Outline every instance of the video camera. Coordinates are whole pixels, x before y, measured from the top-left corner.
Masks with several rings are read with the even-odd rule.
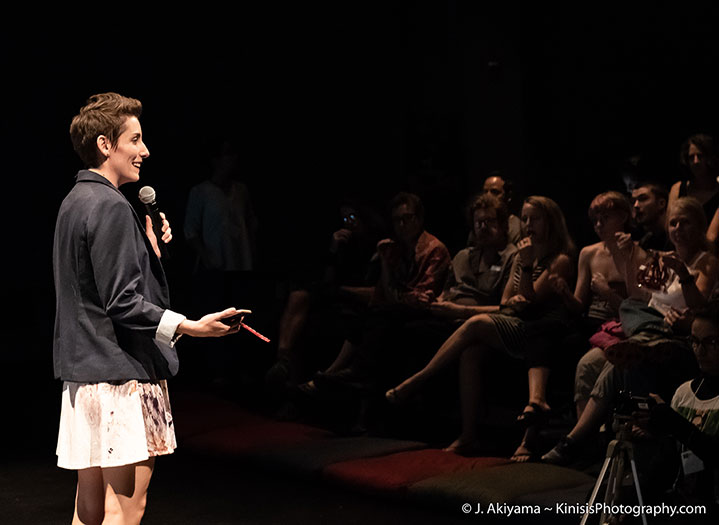
[[[647,396],[638,396],[634,395],[629,391],[619,391],[618,401],[615,410],[615,414],[621,416],[630,417],[636,413],[648,413],[656,403],[655,399]]]

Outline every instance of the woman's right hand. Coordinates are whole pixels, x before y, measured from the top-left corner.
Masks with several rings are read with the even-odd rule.
[[[187,319],[181,322],[177,329],[177,333],[184,334],[194,337],[220,337],[234,333],[238,333],[242,325],[229,326],[220,320],[239,313],[235,308],[229,308],[221,312],[218,312],[206,315],[196,321]]]
[[[534,247],[530,237],[526,237],[517,242],[517,244],[519,261],[522,266],[529,266],[533,264],[535,258]]]
[[[624,232],[615,232],[615,239],[619,254],[626,258],[630,257],[634,244],[631,234]]]

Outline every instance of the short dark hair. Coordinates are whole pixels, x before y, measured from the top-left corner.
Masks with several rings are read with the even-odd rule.
[[[635,190],[641,188],[646,188],[658,199],[662,199],[668,202],[669,191],[665,185],[661,183],[654,181],[640,181],[634,188]]]
[[[487,174],[484,180],[495,177],[502,179],[503,183],[503,189],[507,203],[511,203],[514,197],[515,185],[512,179],[507,176],[500,170],[494,170]]]
[[[420,220],[424,220],[424,206],[420,197],[415,194],[406,192],[401,192],[394,196],[390,203],[390,211],[394,210],[400,206],[405,204],[412,207],[414,213]]]
[[[116,93],[110,92],[91,96],[73,119],[70,126],[70,134],[73,147],[82,160],[86,167],[99,167],[104,160],[97,146],[97,139],[100,135],[104,135],[112,145],[116,145],[118,138],[123,131],[126,119],[133,116],[139,118],[142,112],[142,105],[140,101],[132,98],[125,97]]]
[[[469,207],[468,214],[468,218],[470,225],[472,225],[475,211],[479,209],[493,209],[495,210],[498,223],[503,231],[508,231],[508,225],[509,211],[506,202],[489,193],[484,193],[475,197]]]

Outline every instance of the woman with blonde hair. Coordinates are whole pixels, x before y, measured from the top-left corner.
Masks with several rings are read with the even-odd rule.
[[[503,351],[516,358],[524,359],[528,369],[529,399],[527,406],[518,419],[529,426],[522,443],[512,457],[516,462],[530,459],[533,434],[532,429],[550,410],[546,397],[546,389],[553,358],[552,352],[553,344],[568,325],[569,312],[551,284],[549,276],[558,275],[570,282],[573,275],[574,244],[568,232],[563,214],[555,201],[543,196],[531,196],[524,201],[521,216],[524,238],[517,244],[519,251],[513,264],[498,312],[473,316],[463,323],[445,342],[424,368],[385,394],[389,402],[397,404],[407,399],[429,379],[458,359],[462,423],[462,434],[445,450],[462,454],[474,453],[479,446],[478,425],[483,406],[480,374],[484,361],[492,352]]]
[[[545,462],[564,464],[571,462],[578,450],[578,445],[600,426],[617,400],[620,390],[631,391],[633,395],[645,396],[651,393],[667,398],[678,386],[696,373],[696,360],[682,337],[687,334],[693,311],[704,307],[717,287],[719,270],[717,258],[709,251],[705,234],[707,221],[701,203],[693,197],[680,197],[670,204],[667,216],[668,232],[675,251],[663,253],[647,253],[627,236],[618,234],[618,243],[625,262],[625,274],[628,297],[620,306],[620,319],[627,338],[608,347],[606,353],[608,361],[597,380],[585,409],[572,430],[549,452],[542,457]]]

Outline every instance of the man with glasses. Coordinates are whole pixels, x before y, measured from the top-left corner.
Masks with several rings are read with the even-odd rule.
[[[448,249],[438,238],[424,230],[424,205],[416,194],[401,192],[392,199],[389,207],[394,237],[378,241],[377,254],[380,264],[379,278],[370,303],[370,309],[357,325],[350,330],[336,359],[324,372],[317,372],[313,380],[298,386],[301,392],[314,394],[319,389],[341,386],[355,389],[366,389],[371,381],[375,379],[379,368],[385,367],[388,356],[381,350],[386,348],[387,335],[409,320],[428,316],[430,307],[441,293],[449,271],[451,260]]]
[[[669,406],[659,396],[651,395],[657,403],[650,412],[649,429],[656,434],[670,434],[680,443],[682,472],[676,487],[686,503],[703,504],[707,506],[706,523],[716,523],[719,497],[719,302],[713,301],[705,308],[696,312],[692,325],[690,341],[700,369],[699,376],[682,384],[676,391]]]

